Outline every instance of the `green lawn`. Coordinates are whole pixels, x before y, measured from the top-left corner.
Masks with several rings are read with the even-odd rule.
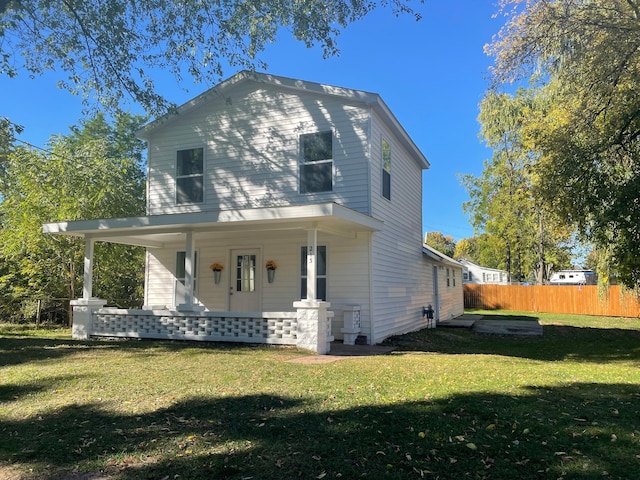
[[[290,348],[147,341],[73,341],[68,330],[37,330],[0,324],[0,478],[59,480],[71,472],[103,472],[111,479],[350,479],[354,478],[505,479],[640,479],[640,320],[508,312],[493,312],[497,315],[539,318],[544,325],[544,336],[524,338],[478,335],[464,330],[434,329],[388,340],[400,348],[390,356],[358,357],[327,363],[298,363],[307,353]]]

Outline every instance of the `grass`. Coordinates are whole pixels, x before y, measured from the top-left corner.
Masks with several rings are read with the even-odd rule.
[[[544,327],[544,336],[523,338],[471,334],[468,330],[430,329],[387,340],[399,348],[392,355],[347,359],[329,363],[291,362],[308,354],[297,349],[180,342],[132,341],[74,341],[68,329],[35,330],[24,327],[0,326],[0,478],[58,480],[89,472],[101,472],[110,479],[217,479],[334,478],[551,479],[640,478],[640,320],[537,314]],[[503,317],[534,317],[530,312],[496,312]]]

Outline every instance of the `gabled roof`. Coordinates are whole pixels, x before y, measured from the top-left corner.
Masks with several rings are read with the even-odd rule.
[[[434,248],[426,244],[423,244],[423,254],[436,261],[449,264],[458,267],[463,266],[459,262],[448,256],[440,252]]]
[[[466,259],[460,259],[459,262],[462,265],[467,268],[472,267],[474,267],[485,271],[490,272],[502,273],[507,274],[506,270],[497,269],[495,268],[485,267],[477,264]]]
[[[284,77],[249,71],[241,71],[180,106],[174,111],[151,122],[136,133],[142,139],[147,139],[155,129],[177,120],[179,116],[199,107],[212,99],[225,95],[231,90],[241,85],[251,82],[274,86],[285,89],[300,92],[310,93],[322,96],[336,97],[346,102],[363,104],[373,109],[397,136],[403,145],[414,157],[424,169],[428,169],[430,165],[427,159],[414,142],[382,99],[378,94]]]

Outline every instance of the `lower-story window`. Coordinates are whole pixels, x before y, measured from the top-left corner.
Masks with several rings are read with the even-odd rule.
[[[318,246],[316,258],[317,265],[316,294],[317,299],[327,301],[327,250],[326,246]],[[307,247],[303,246],[301,249],[301,299],[307,298]]]
[[[186,295],[186,286],[185,288],[186,274],[185,265],[186,255],[186,251],[179,251],[176,253],[175,288],[174,301],[175,301],[174,305],[180,305],[185,303]],[[195,298],[197,290],[197,252],[195,252],[193,270],[193,294]],[[195,300],[192,297],[192,302]]]

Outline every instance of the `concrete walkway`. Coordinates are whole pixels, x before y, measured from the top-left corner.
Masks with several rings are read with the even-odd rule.
[[[296,358],[288,361],[292,363],[304,363],[308,364],[319,363],[328,363],[355,357],[366,357],[380,355],[385,355],[390,353],[398,348],[395,346],[366,345],[346,345],[339,341],[331,342],[330,351],[327,355],[313,355]]]

